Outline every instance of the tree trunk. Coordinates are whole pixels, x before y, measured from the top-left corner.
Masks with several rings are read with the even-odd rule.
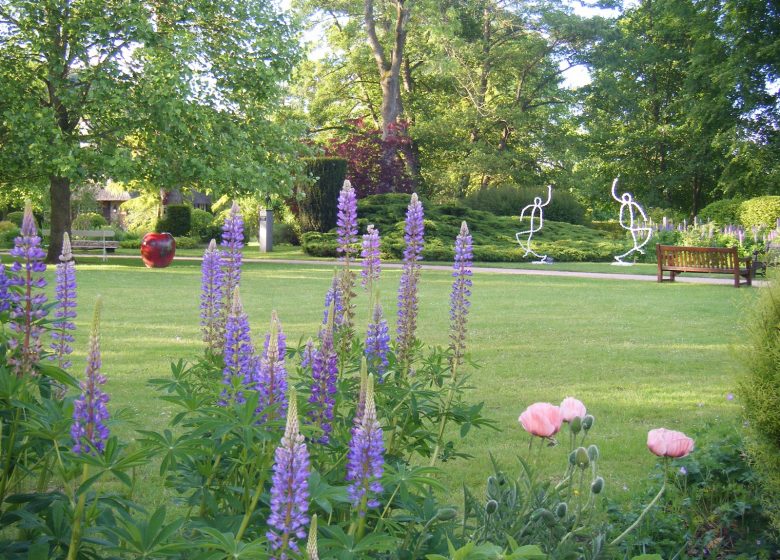
[[[54,264],[59,262],[59,257],[62,251],[63,235],[67,231],[70,235],[71,229],[71,182],[69,178],[53,176],[50,179],[50,201],[51,205],[49,245],[46,257],[46,262]]]

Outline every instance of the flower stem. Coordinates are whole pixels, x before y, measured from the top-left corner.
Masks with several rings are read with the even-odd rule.
[[[81,540],[82,526],[81,520],[84,510],[86,499],[86,490],[79,496],[74,515],[74,516],[70,542],[68,549],[68,553],[67,560],[74,560],[77,558],[79,545]],[[87,481],[88,477],[89,468],[88,464],[84,464],[82,476],[82,485]]]
[[[640,515],[628,528],[610,543],[610,546],[615,546],[624,540],[641,522],[650,509],[661,499],[666,487],[666,476],[664,476],[664,481],[661,488],[657,494]]]

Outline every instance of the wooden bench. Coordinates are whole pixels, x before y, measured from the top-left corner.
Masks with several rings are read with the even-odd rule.
[[[702,247],[696,247],[657,245],[656,250],[658,266],[657,282],[674,281],[676,276],[684,272],[726,274],[733,275],[735,288],[743,284],[752,286],[752,267],[750,258],[739,258],[738,248]],[[664,272],[669,272],[669,278],[664,278]],[[745,282],[740,281],[744,276]]]
[[[89,250],[97,249],[101,250],[105,261],[107,252],[114,252],[119,246],[119,242],[114,240],[115,232],[109,229],[104,230],[73,230],[70,236],[72,249]],[[46,229],[42,231],[44,237],[50,236],[50,230]]]

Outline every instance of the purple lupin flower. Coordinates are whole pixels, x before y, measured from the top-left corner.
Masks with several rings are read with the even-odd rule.
[[[361,277],[362,277],[361,284],[364,289],[368,289],[371,294],[373,283],[379,280],[381,271],[380,248],[380,239],[378,230],[372,225],[368,225],[367,229],[367,233],[363,235],[361,255],[362,260]]]
[[[242,259],[242,249],[244,245],[243,220],[238,204],[234,202],[223,226],[221,245],[224,249],[222,253],[223,279],[223,285],[225,297],[225,310],[231,310],[234,291],[240,284]]]
[[[244,313],[238,288],[236,288],[232,299],[233,303],[231,310],[227,317],[225,333],[224,356],[223,383],[226,387],[222,394],[222,404],[227,404],[231,401],[242,404],[245,400],[242,390],[254,387],[255,350],[251,340],[251,334],[247,315]]]
[[[224,275],[221,251],[216,248],[216,242],[213,238],[203,255],[202,268],[200,310],[200,324],[204,341],[208,349],[214,352],[218,352],[224,342],[224,330],[225,323],[223,303],[224,287]]]
[[[297,412],[297,404],[295,391],[293,387],[290,390],[286,429],[280,446],[276,448],[270,495],[270,514],[268,518],[269,529],[266,534],[273,552],[272,558],[279,560],[286,560],[290,557],[288,551],[300,552],[297,540],[306,538],[306,525],[309,520],[307,515],[309,495],[308,480],[310,473],[310,464],[308,451],[303,437],[300,433]]]
[[[383,383],[383,376],[389,363],[388,356],[390,338],[388,326],[384,317],[381,304],[377,302],[374,307],[372,315],[372,319],[368,326],[365,344],[365,349],[364,353],[369,365],[377,374],[379,382]]]
[[[56,360],[59,367],[65,369],[69,368],[71,364],[69,357],[72,352],[71,343],[75,340],[71,332],[76,328],[73,320],[77,315],[76,310],[76,289],[75,264],[72,259],[71,246],[69,235],[64,232],[62,252],[59,258],[60,262],[56,267],[56,282],[55,295],[57,303],[55,314],[56,319],[52,324],[53,329],[51,334],[53,341],[51,347],[55,353],[48,358],[52,360]]]
[[[256,388],[260,394],[259,409],[262,410],[273,405],[277,405],[276,417],[282,417],[287,406],[287,374],[285,362],[286,338],[276,312],[272,312],[270,335],[266,335],[264,346],[264,350],[259,362]]]
[[[313,363],[314,356],[316,352],[313,341],[310,337],[305,344],[301,356],[301,367],[303,368],[312,367]]]
[[[398,314],[396,348],[398,359],[405,369],[408,369],[413,345],[415,340],[418,300],[417,287],[421,267],[419,263],[422,254],[424,230],[423,215],[423,208],[415,192],[411,197],[406,216],[404,237],[406,245],[403,256],[403,266],[398,295]]]
[[[366,390],[365,404],[362,419],[353,431],[347,456],[347,471],[346,480],[351,483],[348,489],[348,496],[359,517],[365,517],[368,508],[379,507],[379,502],[376,498],[382,491],[381,479],[384,468],[384,447],[382,430],[377,420],[374,396],[373,375],[369,375]]]
[[[321,429],[322,435],[317,442],[327,444],[332,430],[333,413],[335,404],[335,395],[337,391],[338,367],[338,357],[334,347],[333,332],[333,322],[329,321],[320,331],[320,347],[313,352],[311,357],[312,379],[311,394],[308,402],[312,404],[309,414],[310,421]],[[333,312],[333,306],[330,307],[331,313]]]
[[[0,313],[7,311],[10,307],[10,296],[8,288],[10,284],[10,280],[6,274],[5,265],[2,263],[0,263]]]
[[[340,281],[338,273],[335,273],[330,287],[325,296],[322,325],[326,325],[329,320],[329,314],[332,308],[334,314],[333,321],[334,326],[337,327],[341,325],[344,317],[344,309],[342,295],[340,288]]]
[[[105,383],[106,379],[100,372],[101,366],[101,360],[99,326],[102,303],[102,299],[99,295],[96,301],[92,329],[90,335],[85,380],[81,383],[82,393],[74,402],[73,421],[71,428],[71,435],[74,441],[73,452],[77,454],[86,453],[90,454],[102,453],[105,447],[105,443],[109,436],[109,429],[107,425],[109,415],[106,405],[109,399],[108,395],[101,390],[101,386]]]
[[[338,199],[337,228],[337,240],[338,246],[337,251],[343,254],[343,259],[348,262],[356,251],[354,244],[358,242],[357,211],[357,200],[355,191],[349,180],[345,180]]]
[[[43,261],[45,253],[40,246],[41,239],[38,235],[31,207],[28,201],[25,207],[23,222],[20,236],[15,238],[15,245],[10,254],[15,260],[11,267],[12,275],[9,279],[9,285],[18,288],[10,291],[10,328],[16,334],[7,342],[10,352],[7,360],[18,377],[26,373],[34,373],[34,366],[40,359],[42,344],[40,338],[43,331],[40,321],[48,314],[44,306],[48,297],[41,291],[47,284],[43,276],[46,266]]]
[[[454,279],[450,299],[450,347],[452,351],[451,365],[453,369],[461,364],[465,353],[467,329],[467,316],[469,311],[472,281],[472,239],[465,221],[463,221],[455,243],[455,255],[452,275]]]

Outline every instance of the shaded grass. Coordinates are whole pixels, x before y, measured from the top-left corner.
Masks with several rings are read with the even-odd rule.
[[[469,326],[471,357],[482,367],[472,372],[472,400],[486,402],[485,415],[497,421],[503,430],[468,434],[462,447],[476,459],[446,464],[449,485],[456,497],[463,481],[482,490],[491,452],[505,465],[527,450],[528,438],[517,424],[517,415],[534,401],[560,402],[566,396],[577,396],[597,418],[590,442],[598,443],[602,453],[601,469],[612,497],[617,498],[644,487],[655,459],[645,449],[646,430],[661,426],[691,433],[715,421],[735,422],[739,408],[725,397],[734,388],[741,345],[740,310],[753,300],[756,291],[719,286],[520,276],[476,275]],[[136,413],[135,426],[161,430],[172,410],[146,387],[147,379],[168,375],[170,360],[196,357],[201,350],[198,322],[199,262],[178,261],[168,269],[145,269],[139,261],[80,266],[78,273],[80,303],[74,372],[82,376],[90,309],[98,292],[105,297],[102,334],[103,362],[113,407],[129,407]],[[258,263],[244,266],[242,296],[256,339],[265,332],[272,308],[278,311],[291,345],[315,334],[322,315],[322,301],[334,271],[331,264],[298,266]],[[449,272],[423,271],[418,322],[420,338],[431,344],[447,345]],[[381,284],[383,303],[392,325],[399,270],[385,270]],[[550,473],[563,472],[567,455],[563,446],[545,451],[539,465]],[[359,333],[363,331],[368,312],[362,295],[358,300]],[[125,437],[133,436],[131,427],[119,429]],[[160,499],[159,493],[149,488],[149,499]]]

